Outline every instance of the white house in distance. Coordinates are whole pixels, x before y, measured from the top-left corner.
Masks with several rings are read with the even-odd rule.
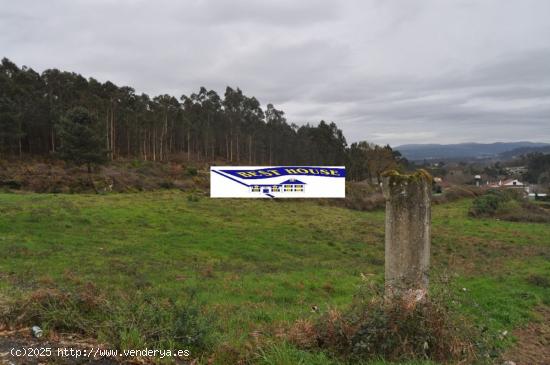
[[[519,188],[523,189],[527,192],[529,192],[529,186],[525,184],[517,179],[509,179],[505,180],[501,180],[497,183],[487,184],[490,186],[488,187],[497,188]]]
[[[503,181],[502,182],[502,186],[507,187],[524,187],[524,183],[520,181],[517,179],[511,179]]]
[[[517,179],[509,179],[505,180],[500,180],[499,182],[495,183],[488,183],[490,187],[496,187],[494,188],[501,187],[512,187],[510,188],[519,187],[517,188],[526,186],[525,185],[525,184]]]

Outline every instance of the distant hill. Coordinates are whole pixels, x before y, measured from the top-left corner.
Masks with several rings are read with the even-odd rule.
[[[425,160],[472,158],[486,158],[497,157],[501,154],[516,150],[520,151],[524,149],[534,153],[539,148],[550,148],[550,143],[523,142],[500,142],[488,144],[476,143],[446,144],[410,144],[398,146],[393,149],[400,151],[407,159],[415,161]]]
[[[545,145],[547,146],[537,147],[523,147],[500,153],[498,157],[505,160],[513,159],[514,158],[531,153],[540,152],[546,154],[550,154],[550,145]]]

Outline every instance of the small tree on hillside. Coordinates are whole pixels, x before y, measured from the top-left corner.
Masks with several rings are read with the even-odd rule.
[[[102,164],[107,161],[107,151],[103,147],[103,141],[97,128],[94,119],[87,109],[82,107],[78,107],[70,109],[57,125],[61,144],[58,153],[63,160],[71,162],[77,165],[86,165],[89,174],[91,170],[92,165]]]

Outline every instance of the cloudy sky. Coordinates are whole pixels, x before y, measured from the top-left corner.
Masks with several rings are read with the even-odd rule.
[[[27,65],[38,71],[54,67],[133,87],[139,92],[151,94],[168,93],[178,96],[196,91],[201,85],[222,93],[226,85],[241,88],[248,96],[256,96],[264,105],[270,102],[286,111],[289,120],[298,124],[326,120],[336,122],[343,130],[349,142],[366,139],[377,143],[450,143],[472,141],[482,142],[527,140],[550,142],[550,1],[456,0],[341,0],[172,0],[54,0],[50,1],[0,0],[0,57],[7,57],[19,65]]]

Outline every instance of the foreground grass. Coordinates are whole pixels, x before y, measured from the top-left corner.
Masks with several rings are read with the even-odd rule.
[[[296,319],[318,315],[310,311],[313,305],[321,310],[348,305],[364,275],[374,281],[383,281],[384,233],[384,212],[359,212],[301,201],[191,199],[183,192],[169,191],[134,194],[77,195],[0,194],[0,288],[12,292],[26,292],[40,287],[81,288],[83,283],[91,283],[102,293],[115,293],[131,301],[135,293],[149,297],[185,301],[192,300],[200,305],[204,315],[216,319],[212,326],[212,351],[241,350],[259,335],[270,337]],[[550,224],[518,223],[468,218],[469,199],[433,207],[433,256],[434,276],[449,275],[464,288],[459,294],[474,304],[463,308],[493,332],[507,331],[529,320],[535,305],[550,305],[549,289],[532,278],[550,278]],[[304,364],[335,364],[327,355],[305,353],[286,345],[279,345],[259,356],[263,363],[294,363],[297,357]],[[291,360],[275,360],[286,356]]]

